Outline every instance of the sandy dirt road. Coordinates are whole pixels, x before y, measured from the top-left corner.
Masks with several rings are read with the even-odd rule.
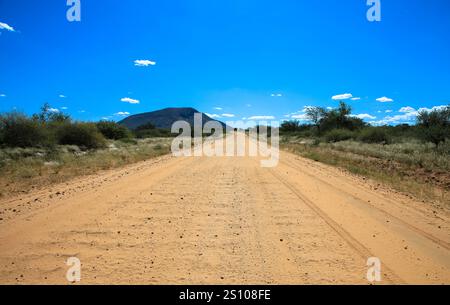
[[[367,258],[378,257],[382,265],[382,284],[428,283],[433,284],[450,284],[450,215],[447,209],[418,201],[388,190],[372,182],[345,173],[334,168],[282,152],[279,165],[274,168],[262,168],[258,160],[250,157],[163,157],[77,180],[0,202],[0,283],[66,284],[66,259],[77,256],[82,262],[82,284],[335,284],[367,284]]]

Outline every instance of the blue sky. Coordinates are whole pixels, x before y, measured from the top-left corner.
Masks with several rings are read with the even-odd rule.
[[[392,123],[413,122],[418,109],[450,104],[450,0],[381,0],[382,22],[368,22],[366,0],[277,1],[253,0],[203,1],[198,0],[172,1],[132,0],[81,0],[81,22],[68,22],[66,0],[0,0],[0,111],[18,110],[34,114],[45,101],[81,120],[121,119],[124,115],[156,110],[166,107],[193,107],[226,120],[248,118],[302,119],[304,106],[335,107],[340,96],[353,106],[355,114],[377,123]]]

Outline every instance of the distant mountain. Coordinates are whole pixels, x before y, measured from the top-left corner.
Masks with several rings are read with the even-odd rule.
[[[126,118],[119,122],[119,124],[123,125],[132,130],[149,123],[153,124],[156,128],[167,129],[171,129],[172,125],[174,122],[182,120],[187,122],[193,126],[195,113],[201,113],[202,115],[202,121],[203,125],[207,122],[211,121],[215,121],[219,122],[222,126],[226,126],[224,123],[213,119],[193,108],[167,108],[161,110],[145,113],[133,115]]]

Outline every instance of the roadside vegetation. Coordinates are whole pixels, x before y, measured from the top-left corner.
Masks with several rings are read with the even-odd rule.
[[[170,132],[149,126],[145,126],[136,131],[131,131],[123,126],[111,121],[89,122],[80,122],[72,120],[69,115],[59,112],[53,112],[51,106],[46,104],[42,108],[40,113],[30,116],[17,112],[0,114],[0,189],[0,198],[19,193],[26,193],[33,189],[54,183],[63,182],[73,177],[95,173],[96,171],[108,169],[166,154],[170,152],[171,136]]]
[[[340,167],[355,173],[389,185],[395,189],[415,196],[425,201],[432,201],[444,203],[450,208],[450,106],[429,112],[425,111],[418,114],[416,125],[380,126],[376,127],[367,125],[361,120],[351,115],[351,107],[341,102],[339,109],[329,110],[318,107],[312,107],[305,110],[311,124],[302,124],[298,121],[285,121],[280,128],[280,133],[282,137],[281,144],[283,148],[313,160]]]

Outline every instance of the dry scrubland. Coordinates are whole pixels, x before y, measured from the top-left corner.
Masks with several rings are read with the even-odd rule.
[[[442,106],[429,110],[422,110],[418,112],[415,125],[404,124],[395,126],[370,126],[358,118],[352,115],[352,108],[341,101],[340,107],[330,110],[319,107],[306,107],[305,113],[311,124],[302,124],[298,121],[289,121],[283,122],[280,128],[280,132],[283,136],[281,143],[282,147],[310,159],[343,168],[353,173],[374,179],[379,182],[388,184],[397,190],[417,197],[424,202],[434,202],[443,203],[445,207],[450,207],[450,106]]]
[[[449,207],[450,177],[450,106],[419,113],[416,126],[407,125],[374,127],[351,115],[352,107],[342,102],[338,108],[330,110],[318,107],[307,107],[306,114],[312,123],[303,125],[296,121],[286,121],[281,124],[280,131],[282,138],[281,144],[283,148],[314,160],[344,168],[352,172],[390,185],[398,190],[415,196],[423,200],[444,203]],[[155,128],[150,122],[132,130],[114,122],[79,122],[60,112],[52,112],[50,105],[45,104],[39,113],[29,116],[16,112],[0,114],[0,169],[2,173],[0,180],[0,198],[42,187],[54,183],[64,182],[76,176],[92,174],[99,170],[109,169],[169,153],[172,135],[169,130]]]
[[[172,138],[150,138],[146,139],[107,141],[106,147],[101,149],[83,150],[75,145],[60,145],[49,148],[22,148],[18,147],[0,149],[0,170],[2,174],[0,178],[0,198],[20,193],[25,193],[48,185],[67,181],[77,176],[93,174],[99,171],[114,168],[169,153]]]
[[[305,138],[298,136],[282,136],[281,143],[281,148],[316,161],[343,168],[355,174],[361,175],[389,185],[400,191],[405,192],[425,201],[431,200],[442,203],[450,207],[450,142],[447,142],[437,150],[433,144],[412,140],[401,143],[386,144],[371,144],[350,140],[333,143],[321,142],[317,139]],[[149,139],[117,140],[109,140],[106,148],[101,149],[83,150],[75,145],[61,145],[50,148],[0,148],[0,170],[2,174],[0,178],[0,198],[27,192],[56,183],[64,182],[78,176],[93,174],[98,171],[120,167],[124,165],[144,160],[169,153],[172,138],[147,138]]]
[[[132,131],[121,125],[111,121],[87,122],[76,121],[65,113],[52,111],[52,107],[48,104],[44,104],[39,113],[30,116],[16,111],[0,114],[0,170],[2,174],[0,178],[0,198],[25,193],[53,184],[64,182],[78,176],[93,174],[99,171],[118,167],[168,153],[170,149],[171,136],[168,131],[159,129],[148,123]]]
[[[431,143],[425,143],[412,139],[390,144],[363,143],[355,140],[349,140],[332,143],[322,142],[318,139],[304,138],[300,136],[282,136],[281,147],[287,150],[316,161],[340,167],[356,174],[364,176],[389,185],[395,189],[415,196],[424,201],[435,201],[450,207],[450,141],[443,142],[438,149]]]
[[[367,284],[367,257],[379,257],[382,263],[382,284],[444,284],[450,282],[449,239],[450,213],[445,209],[407,197],[333,167],[282,151],[279,166],[272,168],[262,168],[257,157],[182,157],[163,156],[50,187],[1,202],[4,211],[0,225],[0,284],[68,284],[66,260],[76,255],[82,262],[82,284]]]
[[[327,113],[316,125],[301,126],[295,123],[281,126],[296,129],[289,135],[283,134],[282,147],[308,158],[348,169],[360,176],[349,174],[345,171],[282,151],[279,167],[262,169],[258,158],[196,157],[175,158],[171,156],[152,157],[168,153],[172,138],[163,138],[167,133],[150,125],[131,131],[114,122],[77,122],[61,114],[55,115],[43,109],[42,113],[30,118],[16,113],[0,115],[0,167],[2,174],[0,181],[0,251],[0,283],[33,284],[66,284],[67,258],[75,256],[82,261],[82,284],[337,284],[367,284],[367,257],[379,257],[383,264],[383,283],[444,284],[450,282],[449,239],[450,211],[448,205],[448,169],[449,143],[441,128],[401,127],[400,137],[389,136],[397,129],[369,127],[347,115],[343,104],[341,110]],[[408,137],[403,129],[414,133],[437,136],[438,144],[428,144],[427,139]],[[401,194],[372,180],[384,181],[409,195]]]

